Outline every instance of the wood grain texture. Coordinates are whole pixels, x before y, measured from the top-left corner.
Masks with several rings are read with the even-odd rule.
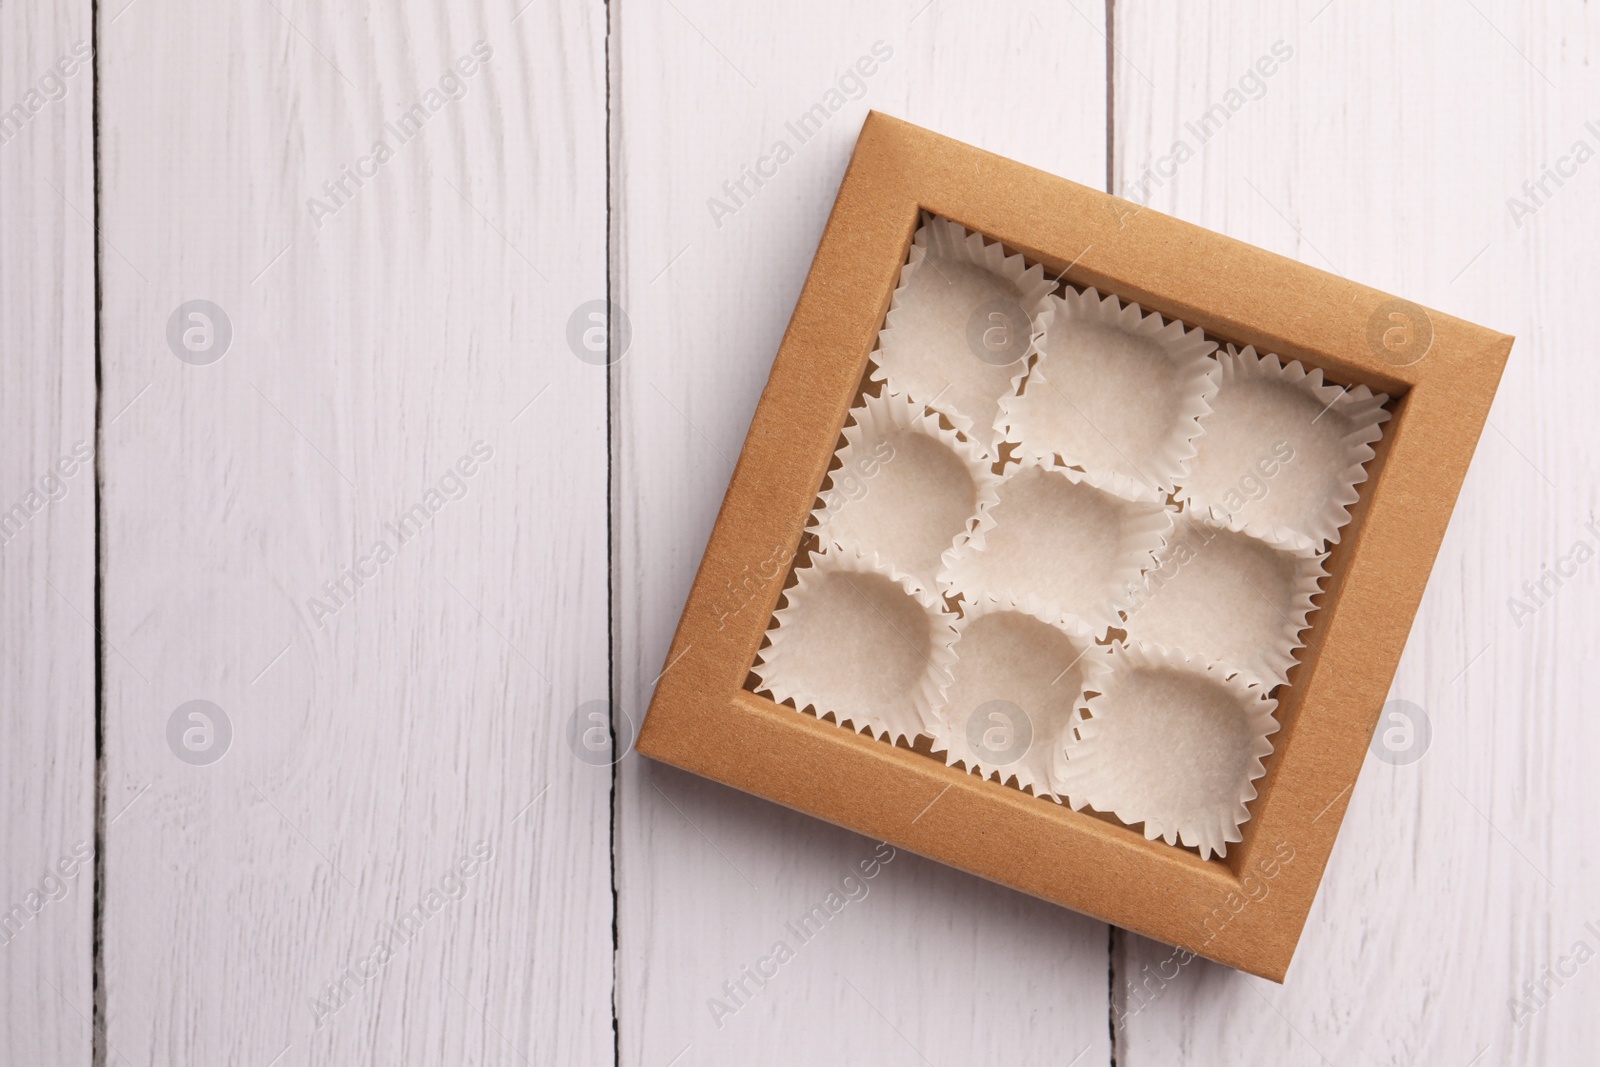
[[[0,916],[27,911],[0,935],[0,1063],[106,1064],[607,1063],[639,1063],[1360,1063],[1586,1063],[1600,1037],[1600,924],[1594,773],[1600,561],[1574,551],[1599,544],[1588,322],[1597,273],[1600,15],[1573,0],[1535,8],[1497,0],[1398,9],[1365,0],[1184,8],[1118,0],[1109,50],[1102,4],[1009,10],[915,0],[879,8],[838,0],[780,10],[701,0],[321,7],[298,0],[239,6],[118,0],[99,9],[100,131],[94,143],[91,68],[42,80],[92,29],[88,4],[0,6],[0,517],[25,509],[1,543]],[[1105,178],[1108,84],[1114,106],[1114,191],[1188,220],[1520,336],[1391,694],[1426,709],[1432,746],[1410,766],[1369,758],[1286,987],[1196,961],[1171,973],[1170,950],[903,853],[884,865],[876,843],[629,755],[612,772],[568,742],[578,704],[606,698],[611,655],[618,728],[639,719],[866,108],[876,108],[1092,186]],[[93,445],[101,409],[104,782],[104,1034],[93,1034],[94,882],[85,864],[56,888],[45,877],[95,835],[96,493],[90,466],[57,462]],[[876,857],[869,886],[751,997],[728,994],[804,913]],[[609,374],[569,349],[569,317],[609,288],[631,317],[632,346]],[[168,742],[169,718],[191,699],[215,701],[233,727],[227,754],[209,766],[183,762]],[[197,297],[223,307],[234,336],[217,363],[181,362],[166,337],[173,310]],[[788,128],[833,89],[846,100],[803,145]],[[728,192],[782,138],[793,151],[771,176]],[[440,79],[481,40],[494,52],[455,90]],[[839,78],[880,40],[893,52],[856,86]],[[1279,40],[1294,52],[1257,86],[1240,83]],[[386,528],[420,503],[429,516],[404,542]],[[1221,102],[1229,117],[1203,140],[1189,128]],[[419,102],[427,115],[413,136],[387,128]],[[103,378],[95,380],[97,253]],[[359,562],[382,539],[393,559]]]
[[[95,483],[94,272],[91,8],[86,2],[0,6],[0,404],[0,623],[4,652],[0,681],[0,950],[0,1061],[7,1064],[88,1063],[92,1051],[93,971],[95,689],[94,576]]]
[[[879,8],[834,2],[782,10],[674,0],[671,5],[612,5],[613,196],[618,295],[634,326],[633,346],[616,370],[618,703],[637,722],[656,679],[717,508],[866,111],[875,108],[1092,185],[1104,182],[1105,50],[1098,7],[998,10],[918,2]],[[617,1010],[623,1063],[869,1062],[891,1064],[1108,1059],[1107,932],[1102,925],[901,853],[816,937],[801,945],[785,927],[820,902],[877,847],[866,839],[630,755],[620,765],[617,810],[619,929]],[[796,952],[764,986],[729,992],[781,939]],[[803,142],[789,125],[839,87],[849,99]],[[838,79],[880,41],[880,59],[858,95]],[[746,166],[767,175],[736,189]],[[775,162],[782,139],[793,157]]]
[[[1432,725],[1431,745],[1417,762],[1397,766],[1369,756],[1288,981],[1283,989],[1200,961],[1175,968],[1169,948],[1118,935],[1118,1063],[1582,1063],[1600,1041],[1600,970],[1576,963],[1576,942],[1600,951],[1594,852],[1599,800],[1588,765],[1596,745],[1593,632],[1600,618],[1594,563],[1578,568],[1534,615],[1517,619],[1508,605],[1583,539],[1594,546],[1596,468],[1586,407],[1597,386],[1584,296],[1597,282],[1589,241],[1600,219],[1597,164],[1582,167],[1520,223],[1506,202],[1583,139],[1600,149],[1600,129],[1590,129],[1600,22],[1583,4],[1528,7],[1484,2],[1413,9],[1342,0],[1330,4],[1184,9],[1133,1],[1117,5],[1118,42],[1129,58],[1115,86],[1118,191],[1153,207],[1519,337],[1390,696],[1420,704]],[[1279,41],[1294,51],[1203,143],[1193,129]],[[1551,991],[1542,1008],[1522,988],[1529,980]]]
[[[104,264],[106,407],[127,409],[105,432],[105,564],[107,810],[105,956],[108,1062],[277,1064],[598,1063],[612,1055],[609,773],[576,760],[565,739],[571,712],[606,693],[605,373],[567,348],[568,315],[605,289],[604,13],[598,2],[528,7],[420,3],[370,10],[277,1],[256,6],[139,3],[102,25]],[[219,304],[232,324],[232,344],[219,362],[191,366],[168,346],[169,316],[196,297]],[[217,763],[190,765],[169,744],[168,717],[192,699],[215,701],[232,723],[231,747]],[[347,166],[366,179],[330,193]]]

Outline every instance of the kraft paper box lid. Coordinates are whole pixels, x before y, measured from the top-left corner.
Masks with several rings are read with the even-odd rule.
[[[643,754],[1231,966],[1282,982],[1303,928],[1513,339],[873,112],[868,116],[741,452],[637,742]],[[1155,839],[1107,814],[1072,807],[945,763],[925,736],[888,742],[759,694],[758,656],[772,644],[774,616],[819,543],[815,521],[836,455],[869,388],[874,353],[918,230],[931,219],[952,220],[1077,293],[1094,290],[1201,331],[1233,360],[1267,352],[1345,387],[1387,395],[1385,421],[1346,521],[1319,560],[1320,589],[1285,684],[1273,687],[1275,728],[1238,842],[1220,856]],[[909,576],[906,588],[936,605],[938,591]]]

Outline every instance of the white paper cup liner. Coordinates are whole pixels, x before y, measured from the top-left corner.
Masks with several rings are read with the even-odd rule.
[[[1057,798],[1052,771],[1060,759],[1078,707],[1087,691],[1097,691],[1108,670],[1108,652],[1079,627],[1070,631],[1020,609],[1015,603],[973,606],[958,623],[952,678],[935,716],[933,752],[945,754],[947,765],[964,764],[969,773],[1011,781],[1041,797]]]
[[[976,525],[946,554],[937,587],[947,595],[960,594],[966,604],[1014,602],[1029,612],[1058,623],[1080,622],[1098,634],[1121,622],[1112,605],[1115,598],[1149,566],[1172,526],[1173,514],[1161,498],[1114,474],[1093,475],[1027,459],[1008,472],[995,491],[999,502],[980,509]]]
[[[1226,855],[1226,844],[1241,841],[1240,827],[1248,818],[1247,803],[1257,795],[1253,782],[1265,772],[1261,760],[1274,748],[1268,737],[1279,728],[1273,713],[1277,703],[1239,677],[1188,659],[1182,653],[1137,645],[1115,645],[1111,654],[1112,671],[1103,691],[1087,701],[1059,769],[1059,786],[1075,810],[1089,805],[1130,825],[1143,824],[1145,837],[1197,848],[1202,858]]]
[[[1186,330],[1183,324],[1089,289],[1083,292],[1068,288],[1064,296],[1049,298],[1053,311],[1039,343],[1040,355],[1018,394],[1001,399],[997,429],[1005,439],[1018,443],[1022,454],[1096,472],[1114,472],[1160,492],[1169,492],[1196,451],[1193,442],[1200,432],[1199,417],[1210,411],[1208,400],[1218,389],[1211,375],[1216,366],[1210,355],[1218,348],[1198,328]]]
[[[1038,264],[1028,267],[1020,254],[1006,256],[1001,246],[945,218],[930,217],[918,228],[878,342],[872,380],[885,382],[890,394],[907,396],[944,414],[951,424],[986,451],[992,453],[999,400],[1013,391],[1027,369],[1050,308],[1047,298],[1053,287]]]
[[[892,742],[929,732],[953,659],[954,617],[944,612],[937,598],[880,561],[852,552],[815,552],[796,573],[797,583],[786,591],[787,604],[774,613],[774,626],[767,631],[769,646],[760,652],[752,671],[776,701],[792,700],[798,710],[811,706],[819,717],[831,712],[838,723]]]
[[[1129,588],[1121,606],[1128,638],[1195,656],[1246,676],[1269,690],[1285,681],[1310,613],[1315,609],[1312,598],[1320,591],[1324,557],[1296,543],[1257,537],[1242,531],[1237,521],[1220,525],[1189,511],[1178,518],[1172,537],[1156,555],[1154,566]]]
[[[1187,474],[1180,478],[1176,497],[1221,521],[1237,518],[1247,531],[1264,536],[1300,540],[1319,550],[1340,540],[1340,530],[1349,520],[1348,507],[1359,499],[1358,487],[1367,477],[1364,465],[1376,454],[1370,446],[1381,438],[1387,395],[1373,393],[1364,385],[1346,388],[1325,383],[1320,368],[1307,372],[1298,360],[1285,365],[1274,355],[1259,356],[1250,346],[1240,351],[1230,346],[1218,355],[1218,391],[1210,402],[1212,411],[1200,419],[1202,432]]]
[[[846,442],[836,454],[842,465],[831,473],[831,487],[822,493],[823,505],[814,511],[817,535],[825,546],[876,554],[892,568],[912,576],[923,590],[932,590],[943,555],[975,519],[980,505],[993,504],[998,477],[976,447],[940,425],[938,418],[905,397],[869,397],[852,412],[854,423],[843,430]]]

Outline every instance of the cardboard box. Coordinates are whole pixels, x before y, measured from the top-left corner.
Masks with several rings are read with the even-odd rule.
[[[745,443],[638,739],[639,752],[1210,959],[1280,982],[1285,978],[1513,339],[873,112],[868,117]],[[1210,861],[1105,817],[1032,797],[902,745],[895,747],[755,694],[750,674],[865,371],[920,216],[924,211],[961,222],[1074,283],[1117,294],[1223,340],[1322,368],[1334,382],[1387,392],[1391,415],[1342,539],[1325,563],[1329,576],[1289,685],[1278,690],[1280,728],[1240,844]]]

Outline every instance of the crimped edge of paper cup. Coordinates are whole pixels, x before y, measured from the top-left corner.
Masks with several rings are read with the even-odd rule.
[[[1111,645],[1111,686],[1085,701],[1078,710],[1063,757],[1057,764],[1058,791],[1066,796],[1074,811],[1093,804],[1093,798],[1086,795],[1085,779],[1094,769],[1082,765],[1093,758],[1092,752],[1079,751],[1098,730],[1094,723],[1116,713],[1107,695],[1114,697],[1116,675],[1132,671],[1168,668],[1208,678],[1234,694],[1255,730],[1245,779],[1230,810],[1209,813],[1205,818],[1182,819],[1171,825],[1140,813],[1111,809],[1107,811],[1128,826],[1143,824],[1145,838],[1198,849],[1203,860],[1213,854],[1225,858],[1227,845],[1242,841],[1241,828],[1250,816],[1247,804],[1259,795],[1255,783],[1266,773],[1262,760],[1274,750],[1270,737],[1280,729],[1274,714],[1278,702],[1264,692],[1260,685],[1205,660],[1190,657],[1184,652],[1136,642]]]
[[[1127,504],[1149,506],[1153,510],[1126,535],[1128,562],[1115,568],[1107,577],[1108,589],[1119,590],[1127,583],[1138,581],[1170,534],[1175,514],[1161,495],[1115,472],[1086,472],[1030,456],[1007,470],[995,487],[995,502],[980,506],[967,531],[943,555],[936,587],[946,597],[962,596],[963,604],[1008,603],[1009,596],[966,587],[949,572],[965,557],[986,550],[987,534],[998,525],[991,512],[1002,502],[999,498],[1004,484],[1026,470],[1037,469],[1062,475],[1075,484],[1087,485]],[[1121,621],[1108,605],[1091,616],[1070,612],[1065,605],[1046,600],[1038,594],[1030,593],[1016,601],[1028,612],[1062,627],[1081,626],[1093,634],[1101,634]]]
[[[947,767],[963,763],[967,772],[986,779],[998,772],[1002,785],[1014,778],[1019,788],[1032,787],[1034,796],[1060,802],[1054,772],[1048,770],[1043,781],[1036,780],[1032,772],[1016,763],[1001,766],[987,765],[977,760],[955,759],[948,746],[952,728],[945,713],[948,708],[948,694],[955,681],[954,673],[960,663],[960,638],[974,622],[986,616],[1011,613],[1025,616],[1061,633],[1071,642],[1081,646],[1082,651],[1069,667],[1083,663],[1082,683],[1071,697],[1073,710],[1060,737],[1052,739],[1047,767],[1054,768],[1077,722],[1077,706],[1088,692],[1095,692],[1111,672],[1108,647],[1096,644],[1094,633],[1074,616],[1063,622],[1039,612],[1030,602],[1038,599],[994,598],[965,607],[955,625],[954,658],[950,666],[950,677],[941,691],[939,704],[933,711],[933,725],[929,732],[933,754],[944,756]]]
[[[1266,675],[1225,659],[1207,659],[1198,653],[1173,644],[1156,642],[1140,637],[1135,619],[1125,618],[1122,624],[1130,643],[1176,652],[1191,660],[1202,659],[1268,691],[1287,681],[1287,672],[1297,663],[1294,653],[1306,645],[1300,636],[1310,627],[1309,616],[1318,609],[1312,598],[1322,592],[1321,581],[1329,575],[1324,566],[1328,553],[1315,551],[1303,538],[1282,531],[1264,534],[1252,531],[1235,516],[1221,521],[1201,511],[1185,511],[1176,516],[1172,532],[1163,548],[1155,554],[1155,567],[1159,568],[1181,542],[1180,529],[1188,523],[1245,537],[1294,560],[1294,579],[1288,604],[1273,605],[1280,615],[1279,640],[1260,654],[1269,669]],[[1149,592],[1150,572],[1146,572],[1140,584]]]
[[[886,393],[880,397],[867,396],[862,404],[850,410],[853,421],[842,431],[847,442],[835,452],[843,470],[862,452],[870,453],[871,443],[905,431],[919,432],[937,440],[954,452],[971,475],[977,491],[974,516],[999,499],[995,492],[1001,478],[993,472],[993,461],[968,438],[943,428],[936,413],[904,396],[893,396]],[[856,549],[863,553],[877,551],[869,546],[852,544],[841,539],[835,530],[833,520],[846,504],[833,505],[825,502],[810,513],[815,525],[812,530],[825,548],[843,550]],[[912,575],[918,585],[932,591],[932,585],[924,585],[920,577]],[[975,517],[967,519],[967,529],[975,522]]]
[[[1196,455],[1195,441],[1202,433],[1200,419],[1211,412],[1210,400],[1219,389],[1215,376],[1217,343],[1206,339],[1200,327],[1186,327],[1182,321],[1143,311],[1138,303],[1125,303],[1114,294],[1101,294],[1097,289],[1066,286],[1063,294],[1049,297],[1050,315],[1043,317],[1034,365],[1026,380],[1027,395],[1019,395],[1017,388],[1001,400],[995,427],[997,439],[1016,444],[1021,455],[1087,469],[1089,465],[1050,447],[1025,428],[1027,403],[1037,385],[1059,393],[1049,380],[1050,333],[1066,322],[1087,322],[1153,342],[1174,362],[1179,390],[1178,418],[1164,443],[1164,451],[1151,470],[1139,472],[1168,492],[1187,471],[1188,461]]]
[[[1035,360],[1040,339],[1054,312],[1050,300],[1056,283],[1045,279],[1042,264],[1028,265],[1021,253],[1006,254],[1001,243],[950,219],[924,212],[910,249],[871,357],[870,381],[885,383],[885,391],[893,395],[904,395],[940,413],[987,456],[997,457],[997,439],[980,440],[980,433],[992,431],[992,427],[978,427],[971,417],[937,401],[937,397],[914,397],[898,381],[883,352],[885,336],[891,336],[903,311],[905,294],[912,278],[925,264],[932,249],[951,258],[963,258],[1013,284],[1019,292],[1018,303],[1031,319],[1029,346],[1016,363],[1006,395],[1013,395]]]
[[[933,725],[932,710],[941,702],[941,695],[950,678],[949,668],[954,663],[955,617],[946,611],[941,600],[911,577],[888,564],[875,553],[837,551],[811,551],[805,564],[795,569],[796,583],[784,592],[788,602],[774,612],[766,636],[769,644],[759,652],[751,670],[777,704],[792,699],[797,710],[812,707],[819,719],[831,712],[840,726],[893,743],[927,734]],[[928,665],[908,699],[920,726],[914,730],[890,722],[880,713],[848,712],[831,706],[811,685],[784,678],[781,671],[786,621],[795,618],[807,590],[821,573],[832,570],[879,575],[901,586],[927,613],[930,633]]]
[[[1349,507],[1360,499],[1359,486],[1367,480],[1366,465],[1376,454],[1372,446],[1382,438],[1382,425],[1391,415],[1384,407],[1389,395],[1374,392],[1366,385],[1343,387],[1326,382],[1321,367],[1308,370],[1298,359],[1285,363],[1274,353],[1258,354],[1252,345],[1240,349],[1230,343],[1215,356],[1218,390],[1238,376],[1280,381],[1302,391],[1344,419],[1352,428],[1341,440],[1346,454],[1338,472],[1339,488],[1325,503],[1307,529],[1275,528],[1256,520],[1246,520],[1246,528],[1254,535],[1296,539],[1317,550],[1340,542],[1341,530],[1350,521]],[[1226,521],[1231,514],[1180,480],[1174,498]]]

